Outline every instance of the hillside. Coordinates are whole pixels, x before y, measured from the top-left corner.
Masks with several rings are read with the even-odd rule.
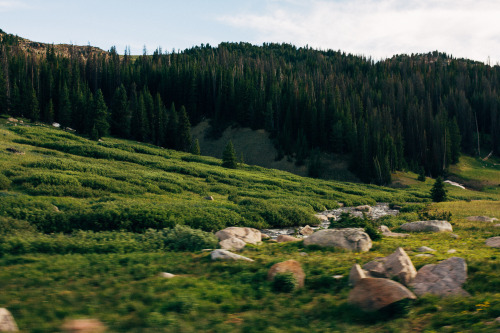
[[[446,186],[452,201],[436,204],[428,202],[432,179],[419,183],[415,174],[402,172],[398,177],[404,187],[394,188],[306,178],[281,171],[245,165],[234,170],[222,168],[218,159],[163,149],[147,144],[107,137],[98,142],[41,124],[12,122],[0,117],[0,306],[10,309],[22,332],[58,331],[64,322],[73,318],[98,318],[113,332],[201,332],[252,332],[263,331],[286,332],[370,332],[374,331],[421,332],[496,332],[499,326],[494,321],[500,314],[500,289],[498,249],[484,246],[485,239],[500,234],[492,224],[465,220],[468,215],[487,215],[500,219],[500,197],[498,192],[482,192]],[[315,224],[314,213],[343,204],[349,206],[386,202],[402,206],[400,215],[380,221],[396,231],[403,222],[451,213],[454,237],[448,233],[413,234],[406,238],[383,237],[374,241],[371,251],[361,253],[304,246],[302,242],[282,243],[263,242],[259,245],[248,245],[239,253],[256,261],[252,262],[212,262],[202,249],[217,247],[213,234],[178,228],[183,225],[214,231],[233,225],[259,228]],[[395,312],[365,313],[347,303],[349,270],[354,263],[364,264],[375,258],[390,255],[397,247],[403,247],[417,268],[455,256],[465,258],[468,266],[468,277],[464,289],[472,295],[466,298],[423,297]],[[305,287],[290,293],[277,291],[266,278],[268,270],[274,263],[293,258],[301,263],[306,275]],[[462,171],[484,175],[494,172],[493,167],[478,168],[465,159],[471,169]],[[424,244],[437,251],[421,257],[416,249]],[[161,271],[178,275],[170,280],[160,276]]]

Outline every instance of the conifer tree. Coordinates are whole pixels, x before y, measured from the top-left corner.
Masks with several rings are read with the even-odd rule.
[[[25,111],[25,115],[33,121],[38,121],[40,118],[40,113],[39,104],[35,89],[31,86],[29,93],[29,94],[26,99],[25,106],[26,110]]]
[[[72,113],[71,105],[68,88],[66,84],[64,84],[61,89],[59,97],[58,120],[59,123],[64,127],[68,127],[71,125]]]
[[[172,149],[177,149],[177,142],[178,120],[178,115],[175,108],[175,104],[173,103],[172,102],[168,115],[168,119],[166,131],[165,135],[166,139],[166,147]]]
[[[93,128],[97,131],[97,136],[100,138],[104,136],[108,135],[109,128],[108,115],[108,109],[106,104],[101,90],[99,89],[96,93],[94,99],[94,124]]]
[[[447,200],[447,193],[445,188],[444,187],[444,183],[441,177],[439,175],[436,179],[434,184],[431,190],[431,196],[433,201],[436,202],[442,202]]]
[[[115,91],[112,102],[111,107],[111,120],[110,124],[111,128],[111,133],[114,135],[125,138],[129,137],[130,133],[130,114],[129,105],[125,88],[122,83]]]
[[[3,114],[8,112],[8,108],[7,89],[7,85],[5,77],[3,73],[2,65],[0,63],[0,114]]]
[[[451,154],[450,152],[451,158],[451,164],[455,164],[459,162],[460,154],[461,156],[460,149],[461,138],[460,131],[456,118],[455,116],[451,122],[449,132],[450,130],[450,140],[451,142],[450,146]]]
[[[47,107],[47,113],[46,115],[47,119],[46,119],[49,124],[53,123],[54,119],[54,109],[53,105],[52,98],[51,98]]]
[[[178,140],[178,149],[183,151],[188,152],[192,144],[192,140],[190,130],[191,132],[191,127],[189,119],[186,110],[184,106],[182,106],[179,113],[179,117],[177,134]]]
[[[224,150],[222,160],[223,160],[222,165],[223,167],[227,168],[236,169],[237,167],[237,161],[236,154],[232,141],[230,140],[227,144]]]
[[[199,140],[197,139],[195,139],[192,146],[191,153],[195,155],[201,155],[200,147],[199,144]]]

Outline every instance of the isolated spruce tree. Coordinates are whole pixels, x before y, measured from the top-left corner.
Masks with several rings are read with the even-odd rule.
[[[178,125],[177,134],[178,132],[178,149],[182,151],[188,152],[191,147],[192,143],[191,132],[191,127],[189,119],[186,110],[184,106],[182,106],[179,112]]]
[[[441,177],[439,175],[436,179],[434,184],[431,190],[431,196],[433,201],[436,202],[442,202],[447,200],[447,193],[444,187],[444,183]]]
[[[232,141],[230,140],[227,144],[223,153],[223,158],[222,166],[227,168],[236,169],[237,167],[237,161],[236,154]]]
[[[195,155],[200,155],[201,153],[200,147],[199,144],[199,140],[197,139],[195,139],[192,145],[191,149],[191,153]]]
[[[94,104],[94,126],[97,132],[99,138],[107,135],[109,130],[108,115],[108,109],[106,104],[101,90],[100,89],[95,93]]]

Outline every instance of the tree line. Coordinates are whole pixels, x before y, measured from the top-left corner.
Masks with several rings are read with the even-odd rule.
[[[47,122],[56,121],[81,133],[96,137],[109,134],[185,151],[193,150],[189,128],[203,119],[211,119],[211,136],[218,137],[229,124],[268,130],[275,143],[279,158],[292,155],[299,164],[312,159],[316,151],[351,155],[353,171],[364,181],[385,184],[390,182],[391,172],[405,168],[435,176],[443,173],[449,165],[457,162],[461,153],[484,156],[491,150],[500,156],[499,68],[463,59],[455,59],[442,53],[403,55],[377,62],[369,58],[331,50],[322,51],[285,44],[264,44],[258,47],[247,43],[223,43],[215,47],[203,44],[181,52],[164,52],[159,48],[151,55],[131,56],[129,52],[120,57],[114,47],[105,54],[90,53],[89,57],[58,55],[53,46],[49,46],[44,57],[22,51],[13,38],[2,41],[0,56],[0,112]]]

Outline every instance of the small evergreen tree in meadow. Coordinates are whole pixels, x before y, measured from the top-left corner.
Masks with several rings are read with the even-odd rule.
[[[192,145],[191,152],[192,154],[197,155],[201,155],[201,152],[199,144],[199,140],[197,139],[195,139]]]
[[[227,144],[223,153],[223,161],[222,166],[227,168],[236,169],[237,167],[237,161],[236,154],[232,141],[230,140]]]
[[[431,196],[433,201],[436,202],[442,202],[447,200],[447,193],[444,187],[444,183],[441,177],[439,176],[438,176],[431,190]]]

